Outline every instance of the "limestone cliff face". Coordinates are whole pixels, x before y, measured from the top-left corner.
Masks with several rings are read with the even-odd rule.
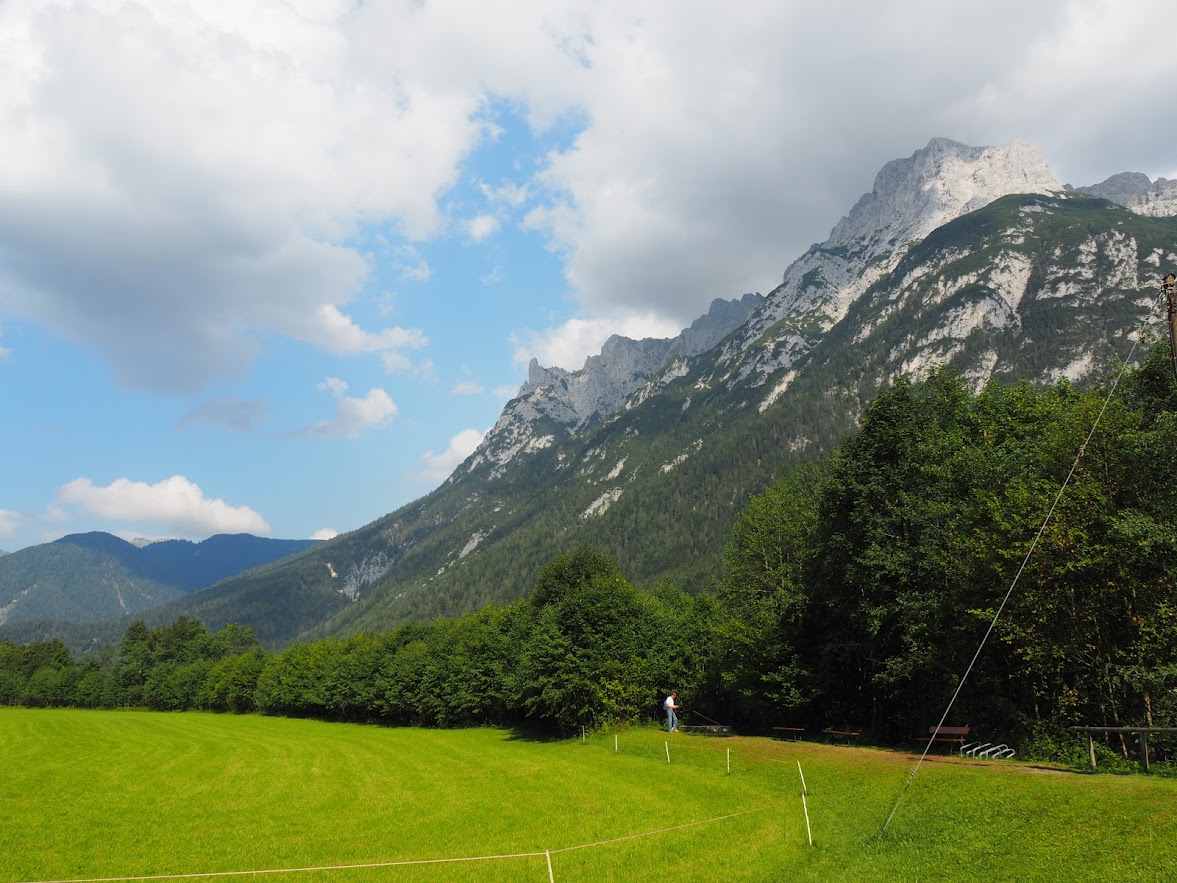
[[[1154,182],[1142,173],[1125,173],[1115,175],[1096,185],[1076,189],[1117,203],[1138,214],[1153,217],[1167,217],[1177,215],[1177,180],[1159,178]]]
[[[1156,308],[1160,276],[1177,268],[1177,219],[1171,218],[1173,183],[1128,174],[1078,192],[1058,185],[1040,154],[1024,144],[979,149],[937,139],[910,157],[889,163],[828,238],[792,263],[774,292],[713,303],[708,313],[671,340],[612,339],[577,372],[531,364],[528,379],[475,452],[435,491],[395,512],[300,557],[283,580],[336,614],[323,629],[351,633],[433,615],[455,615],[521,596],[534,586],[539,568],[581,537],[628,554],[632,577],[645,586],[669,577],[704,591],[712,585],[732,514],[785,468],[838,444],[880,386],[897,377],[918,378],[943,365],[978,387],[992,379],[1049,383],[1063,377],[1084,381],[1127,358],[1150,325],[1163,330],[1165,314]],[[264,581],[240,578],[238,610],[258,611],[261,596],[289,606],[268,571]],[[639,521],[658,542],[632,542]]]
[[[825,243],[813,247],[789,266],[782,281],[724,355],[741,378],[764,379],[796,361],[816,343],[870,286],[893,270],[913,242],[917,242],[947,222],[982,207],[1003,196],[1018,193],[1049,193],[1063,190],[1038,150],[1018,140],[1006,147],[971,147],[946,139],[935,139],[908,158],[888,162],[877,175],[872,191],[860,198],[848,215],[840,220]]]
[[[936,256],[934,264],[919,265],[880,303],[866,307],[853,339],[862,340],[907,302],[915,290],[937,302],[968,286],[985,288],[991,299],[943,314],[943,325],[899,347],[887,374],[919,373],[953,360],[977,330],[999,331],[1019,324],[1031,273],[1031,259],[1016,248],[1019,231],[1038,212],[1059,212],[1070,188],[1057,182],[1041,152],[1019,140],[1002,147],[973,147],[938,137],[908,157],[886,163],[877,175],[872,190],[861,197],[823,243],[815,245],[786,268],[781,284],[766,297],[753,293],[736,300],[714,300],[709,311],[674,339],[632,340],[615,335],[576,372],[531,362],[528,378],[473,457],[456,474],[465,473],[490,460],[499,469],[522,452],[541,449],[581,433],[627,408],[637,407],[690,370],[705,353],[717,368],[707,383],[763,389],[754,395],[763,411],[784,395],[795,376],[793,366],[815,349],[877,283],[890,278],[912,248],[949,223],[1013,194],[1039,195],[1045,202],[1028,204],[1006,235],[1008,248],[987,244],[985,269],[962,271],[969,255],[950,251]],[[1112,200],[1142,215],[1177,215],[1177,182],[1127,172],[1078,191]],[[1083,268],[1084,254],[1098,254],[1107,266],[1117,266],[1119,251],[1132,250],[1133,243],[1086,242],[1084,252],[1065,256]],[[987,379],[997,359],[990,354],[961,369],[979,383]],[[1079,377],[1092,365],[1080,361],[1056,371],[1060,375]],[[930,294],[923,278],[934,279],[942,295]],[[1076,276],[1074,291],[1090,288]]]
[[[457,472],[469,471],[488,461],[501,466],[521,452],[547,447],[559,436],[571,435],[623,408],[632,396],[650,388],[668,364],[707,352],[740,326],[764,300],[760,294],[746,294],[737,300],[715,299],[706,315],[700,317],[675,338],[634,340],[616,335],[608,338],[599,355],[589,357],[578,372],[555,367],[541,367],[534,358],[529,365],[529,375],[516,398],[507,405],[496,424],[470,460]]]

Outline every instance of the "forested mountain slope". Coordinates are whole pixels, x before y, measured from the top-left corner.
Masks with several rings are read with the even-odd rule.
[[[183,595],[183,591],[134,572],[128,560],[137,550],[131,544],[109,534],[93,534],[80,537],[81,542],[59,541],[23,549],[0,558],[0,624],[42,619],[52,619],[70,622],[88,622],[139,613]]]
[[[251,625],[266,645],[280,645],[294,638],[388,628],[405,621],[466,612],[527,593],[541,568],[560,552],[586,543],[606,551],[630,579],[647,587],[667,578],[693,592],[714,586],[734,519],[746,500],[794,465],[839,445],[879,388],[898,377],[921,377],[942,364],[961,372],[976,389],[991,379],[1048,384],[1065,377],[1080,384],[1127,355],[1141,330],[1164,326],[1156,295],[1160,273],[1177,265],[1177,218],[1141,215],[1100,197],[1063,188],[1033,147],[971,148],[938,138],[910,158],[887,164],[869,192],[823,242],[791,264],[777,290],[724,305],[724,301],[674,341],[613,340],[578,373],[532,365],[529,378],[474,454],[437,490],[381,519],[287,560],[229,580],[151,612],[151,622],[196,615],[214,630],[231,621]]]
[[[45,619],[77,624],[136,615],[259,565],[269,563],[313,546],[316,541],[272,539],[243,534],[214,536],[198,543],[185,540],[167,540],[140,547],[108,533],[93,532],[73,535],[6,555],[0,561],[0,626]]]

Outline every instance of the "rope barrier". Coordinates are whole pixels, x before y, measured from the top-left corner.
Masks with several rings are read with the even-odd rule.
[[[400,866],[433,864],[527,858],[544,856],[545,852],[532,852],[528,853],[395,861],[288,868],[242,870],[134,876],[121,876],[98,878],[74,878],[45,881],[35,881],[35,883],[114,883],[120,881],[170,880],[294,873],[306,873],[326,871],[382,868]]]
[[[965,683],[976,663],[1039,542],[1078,466],[1130,362],[1141,337],[1141,332],[1147,325],[1147,319],[1140,324],[1128,356],[1122,364],[1086,438],[1081,444],[1072,465],[999,606],[975,653],[960,680],[936,728],[932,732],[916,766],[912,769],[904,786],[880,833],[886,832],[919,769],[934,743],[936,730],[943,726]]]
[[[587,844],[578,845],[551,850],[552,854],[590,848],[626,841],[710,823],[768,810],[771,807],[759,807],[709,819],[701,820],[641,833],[619,837]]]
[[[120,881],[148,881],[321,872],[327,871],[384,868],[404,866],[546,857],[551,875],[551,855],[570,851],[593,848],[721,821],[767,810],[771,807],[759,807],[721,816],[595,842],[542,851],[494,855],[391,861],[290,868],[227,871],[91,878],[73,878],[56,880],[26,881],[26,883],[116,883]]]

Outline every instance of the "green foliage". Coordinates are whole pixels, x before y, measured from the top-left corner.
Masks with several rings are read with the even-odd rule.
[[[813,589],[810,647],[824,678],[820,691],[826,718],[856,722],[889,740],[917,735],[937,721],[1012,580],[1019,582],[956,714],[987,731],[1018,738],[1043,721],[1113,725],[1146,722],[1172,681],[1155,673],[1170,670],[1177,646],[1167,625],[1176,596],[1172,574],[1177,571],[1177,517],[1170,469],[1177,440],[1170,417],[1156,412],[1150,429],[1142,430],[1142,415],[1128,406],[1155,382],[1147,372],[1127,378],[1127,399],[1104,404],[1105,390],[1081,393],[1065,385],[1038,393],[1025,386],[991,386],[977,396],[968,395],[952,377],[941,374],[919,388],[900,383],[880,393],[864,417],[862,431],[849,440],[829,468],[809,581]],[[1034,539],[1081,448],[1084,452],[1040,539]]]
[[[633,585],[607,549],[581,544],[540,564],[529,597],[463,615],[293,644],[277,654],[263,650],[251,629],[229,623],[215,632],[185,616],[165,626],[132,622],[115,651],[73,660],[62,641],[0,642],[0,703],[48,706],[190,708],[434,726],[523,725],[565,734],[653,718],[665,693],[677,689],[685,709],[754,729],[784,724],[864,730],[878,742],[918,740],[939,717],[973,664],[950,721],[1054,759],[1076,759],[1066,725],[1169,726],[1177,719],[1177,401],[1165,343],[1157,343],[1107,402],[1107,389],[991,385],[975,394],[952,372],[942,369],[920,385],[901,380],[879,391],[846,444],[819,463],[797,465],[747,501],[731,526],[717,594],[693,593],[666,579],[649,592]],[[1177,742],[1155,741],[1158,760],[1173,757]],[[1002,612],[981,655],[973,659],[1000,605]]]
[[[728,653],[722,673],[723,684],[738,700],[736,718],[754,721],[799,708],[811,698],[811,672],[799,654],[809,595],[804,579],[812,552],[817,519],[819,471],[814,465],[802,465],[759,495],[752,496],[737,520],[724,559],[724,574],[718,594],[730,617],[719,630],[720,641]]]
[[[120,618],[129,612],[136,614],[184,595],[180,589],[153,579],[151,575],[139,572],[120,550],[138,553],[135,547],[108,534],[82,535],[31,547],[0,557],[0,608],[12,604],[5,618],[5,630],[12,630],[30,621],[51,620],[81,623]],[[86,545],[84,540],[100,536],[110,543]]]

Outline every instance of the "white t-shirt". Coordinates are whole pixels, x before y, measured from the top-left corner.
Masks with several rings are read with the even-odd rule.
[[[668,696],[664,703],[664,708],[667,710],[671,710],[677,707],[674,701],[674,696]]]

